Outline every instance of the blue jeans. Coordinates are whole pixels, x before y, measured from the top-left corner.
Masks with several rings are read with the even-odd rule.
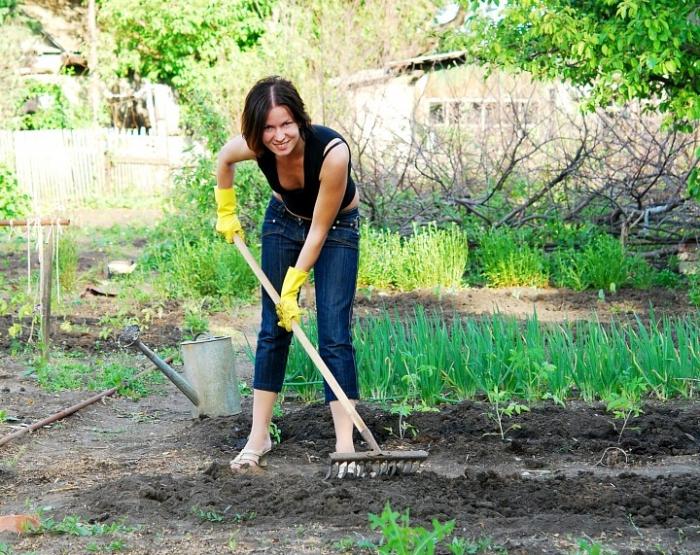
[[[352,209],[338,215],[331,228],[314,267],[319,353],[349,399],[359,399],[355,358],[351,335],[351,319],[357,279],[359,248],[359,209]],[[267,208],[262,230],[262,268],[275,288],[279,293],[288,268],[295,264],[308,234],[311,222],[293,215],[285,209],[284,204],[273,196]],[[280,393],[283,383],[292,334],[279,326],[274,303],[262,289],[262,322],[257,344],[253,388]],[[324,389],[326,403],[337,399],[324,380]]]

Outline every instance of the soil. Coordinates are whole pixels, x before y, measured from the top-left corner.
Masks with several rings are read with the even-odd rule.
[[[122,523],[137,529],[92,537],[48,534],[18,535],[0,532],[0,546],[7,543],[15,553],[67,554],[116,551],[133,554],[268,553],[275,554],[363,552],[356,543],[364,538],[377,542],[380,535],[368,526],[368,513],[380,513],[388,501],[395,511],[410,510],[411,524],[429,527],[432,520],[455,520],[455,534],[468,539],[490,538],[492,551],[516,554],[574,553],[581,538],[625,554],[700,553],[700,406],[691,401],[650,402],[625,430],[603,407],[570,401],[565,408],[545,402],[507,422],[516,425],[501,440],[487,404],[477,401],[439,407],[439,411],[408,416],[413,433],[398,438],[398,417],[375,405],[360,402],[359,409],[379,443],[387,449],[425,449],[430,457],[415,475],[326,480],[327,458],[335,443],[328,408],[285,400],[282,416],[274,418],[282,433],[265,469],[233,475],[227,464],[244,443],[251,421],[250,397],[245,397],[240,415],[193,419],[190,402],[168,381],[138,401],[113,395],[45,428],[16,439],[0,448],[0,515],[42,511],[58,522],[70,514],[92,523]],[[598,318],[604,321],[630,317],[648,318],[651,305],[656,316],[693,313],[684,293],[665,290],[622,291],[602,302],[596,294],[520,288],[505,290],[472,289],[438,293],[431,291],[397,294],[360,291],[356,301],[356,317],[363,318],[388,308],[400,317],[422,306],[445,317],[477,317],[495,312],[523,317],[535,314],[543,322]],[[0,316],[0,407],[9,418],[0,424],[1,437],[95,394],[87,391],[48,392],[39,388],[23,356],[13,356],[8,331],[14,317]],[[118,312],[119,299],[87,292],[69,313],[55,316],[53,347],[95,364],[119,347],[113,335],[103,333],[105,315]],[[249,379],[251,370],[245,347],[254,342],[259,310],[255,304],[210,318],[213,331],[232,330],[240,379]],[[181,306],[165,303],[141,338],[152,349],[176,348],[183,338]],[[11,258],[8,275],[27,266],[20,253]],[[99,252],[80,253],[86,267],[103,257]],[[133,354],[130,363],[142,369],[152,368],[142,356]]]

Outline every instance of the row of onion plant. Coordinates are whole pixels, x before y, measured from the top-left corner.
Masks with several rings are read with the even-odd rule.
[[[581,399],[587,402],[606,401],[634,390],[635,395],[645,394],[661,400],[695,396],[700,382],[700,337],[697,317],[669,318],[606,323],[581,321],[557,324],[541,324],[535,315],[523,321],[499,315],[474,319],[428,314],[419,308],[412,317],[400,319],[387,312],[376,317],[360,320],[354,327],[354,338],[362,398],[385,402],[404,400],[430,407],[440,403],[480,398],[495,390],[507,392],[509,396],[531,402],[548,398],[563,403],[571,399]],[[290,354],[286,384],[307,402],[321,397],[322,383],[315,368],[301,348],[293,342]],[[314,322],[307,322],[306,326],[311,336],[315,335]]]

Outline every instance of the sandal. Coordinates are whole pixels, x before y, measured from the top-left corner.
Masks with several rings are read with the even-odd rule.
[[[230,462],[230,468],[233,473],[240,473],[249,470],[263,468],[267,466],[267,454],[270,452],[271,448],[269,448],[259,451],[253,449],[245,448]]]

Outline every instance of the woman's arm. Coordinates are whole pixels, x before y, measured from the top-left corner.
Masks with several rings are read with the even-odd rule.
[[[235,163],[245,160],[251,160],[256,158],[255,154],[248,146],[242,135],[238,135],[227,142],[221,149],[218,154],[217,158],[216,177],[218,188],[223,189],[232,188],[235,171],[234,167]]]
[[[300,270],[307,271],[314,265],[317,260],[332,224],[339,211],[347,186],[349,161],[350,157],[349,149],[345,143],[341,143],[330,151],[326,157],[321,168],[319,192],[312,217],[312,221],[309,233],[302,248],[295,267]]]

